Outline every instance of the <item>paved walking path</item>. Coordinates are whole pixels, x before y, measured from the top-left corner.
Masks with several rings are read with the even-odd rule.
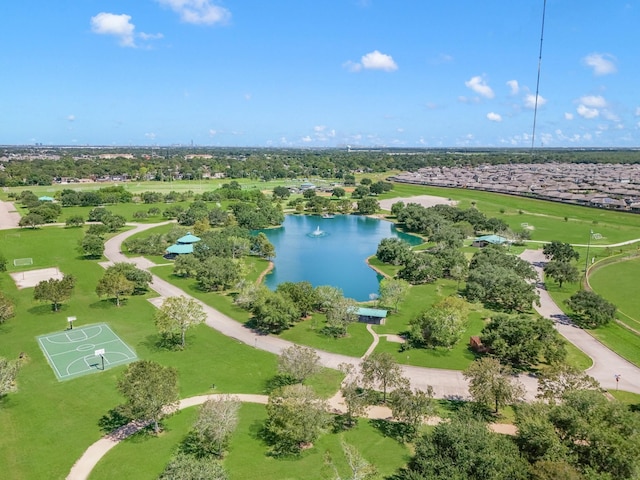
[[[542,305],[536,308],[541,315],[554,320],[560,333],[593,359],[594,364],[589,371],[605,388],[616,388],[614,374],[621,374],[620,389],[640,393],[640,370],[607,348],[586,332],[571,325],[568,319],[551,298],[542,283],[542,270],[545,259],[541,251],[527,250],[520,256],[533,264],[540,278],[537,288]],[[426,390],[427,386],[433,386],[436,398],[468,398],[468,384],[459,371],[402,365],[403,373],[410,381],[413,387]],[[294,344],[276,337],[257,334],[229,317],[199,301],[205,310],[208,325],[224,334],[248,345],[276,354]],[[144,427],[145,423],[133,422],[95,442],[73,466],[66,480],[86,479],[99,460],[120,441]],[[117,262],[131,262],[143,270],[152,267],[153,263],[142,257],[129,259],[119,249],[125,239],[142,231],[153,228],[160,224],[137,224],[135,228],[114,237],[105,243],[105,255],[109,260],[104,266]],[[363,359],[317,350],[322,366],[336,369],[341,362],[357,366]],[[177,287],[153,275],[151,288],[164,298],[172,296],[190,296]],[[529,401],[535,397],[538,382],[534,377],[520,375],[519,379],[526,389],[526,397]],[[180,401],[180,409],[200,404],[216,395],[202,395]],[[371,407],[367,413],[368,418],[389,418],[391,414],[387,407]],[[242,401],[266,404],[268,397],[261,395],[234,395]],[[515,434],[513,425],[494,424],[490,428],[500,433]],[[331,407],[344,412],[344,403],[338,393],[328,401]],[[374,340],[364,356],[371,353],[380,341],[378,336],[368,324],[367,328]]]
[[[543,276],[543,267],[547,261],[541,250],[526,250],[519,256],[532,264],[537,272],[539,280],[536,288],[539,295],[541,305],[534,307],[541,315],[554,321],[560,334],[586,354],[593,360],[593,366],[587,370],[588,374],[595,378],[604,388],[611,390],[618,389],[640,394],[640,369],[611,350],[586,331],[573,325],[570,320],[552,299],[542,282]],[[615,375],[621,375],[618,386],[616,384]]]
[[[425,390],[429,386],[433,387],[436,398],[453,398],[468,399],[468,382],[462,377],[462,372],[455,370],[448,370],[402,365],[403,373],[410,381],[413,387]],[[196,299],[204,309],[207,316],[206,324],[226,335],[250,346],[276,354],[293,345],[293,343],[270,335],[261,335],[247,328],[242,324],[238,322]],[[157,226],[157,224],[138,224],[135,228],[122,233],[112,238],[105,243],[105,256],[112,262],[130,262],[136,264],[138,268],[147,269],[154,264],[143,258],[127,258],[120,250],[120,245],[127,238],[140,232]],[[361,358],[343,355],[320,350],[316,350],[322,365],[329,368],[337,369],[340,364],[345,363],[356,366],[360,364]],[[191,297],[181,289],[153,275],[153,280],[150,287],[162,297],[181,296]],[[534,399],[537,389],[537,379],[523,374],[519,379],[527,390],[526,399]]]
[[[65,480],[84,480],[88,478],[91,472],[102,458],[121,441],[138,432],[149,425],[151,421],[134,421],[110,433],[90,446],[73,466]],[[243,403],[267,404],[269,396],[265,395],[243,394],[209,394],[190,397],[180,400],[176,411],[203,404],[210,399],[215,399],[224,396],[229,396]],[[373,406],[368,408],[365,417],[371,419],[388,419],[392,417],[391,410],[385,406]],[[516,427],[511,424],[491,423],[488,428],[498,433],[515,435]],[[425,420],[425,424],[436,425],[444,419],[438,417],[430,417]],[[346,412],[346,408],[338,406],[337,410],[342,413]],[[336,408],[334,404],[329,406]]]

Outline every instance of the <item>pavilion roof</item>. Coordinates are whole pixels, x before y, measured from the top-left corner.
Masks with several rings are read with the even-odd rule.
[[[198,242],[202,239],[188,232],[185,236],[182,237],[177,240],[177,243],[182,244],[190,244]]]
[[[191,244],[175,244],[170,246],[166,249],[167,253],[174,254],[188,254],[193,253],[193,245]]]

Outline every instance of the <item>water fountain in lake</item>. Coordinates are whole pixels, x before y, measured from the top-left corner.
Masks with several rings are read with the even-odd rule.
[[[306,235],[313,238],[325,237],[324,236],[328,235],[327,232],[322,231],[318,225],[316,229],[316,230]]]

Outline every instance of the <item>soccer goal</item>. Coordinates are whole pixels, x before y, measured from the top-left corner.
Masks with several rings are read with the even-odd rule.
[[[28,266],[33,264],[33,262],[32,258],[17,258],[19,259],[14,259],[13,262],[14,266]]]

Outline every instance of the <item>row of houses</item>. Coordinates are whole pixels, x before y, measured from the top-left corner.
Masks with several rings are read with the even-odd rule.
[[[473,167],[449,167],[439,166],[425,167],[413,172],[405,172],[390,178],[398,182],[456,188],[464,188],[527,196],[556,201],[596,207],[640,212],[640,165],[630,164],[595,164],[547,163],[541,164],[484,165]]]

